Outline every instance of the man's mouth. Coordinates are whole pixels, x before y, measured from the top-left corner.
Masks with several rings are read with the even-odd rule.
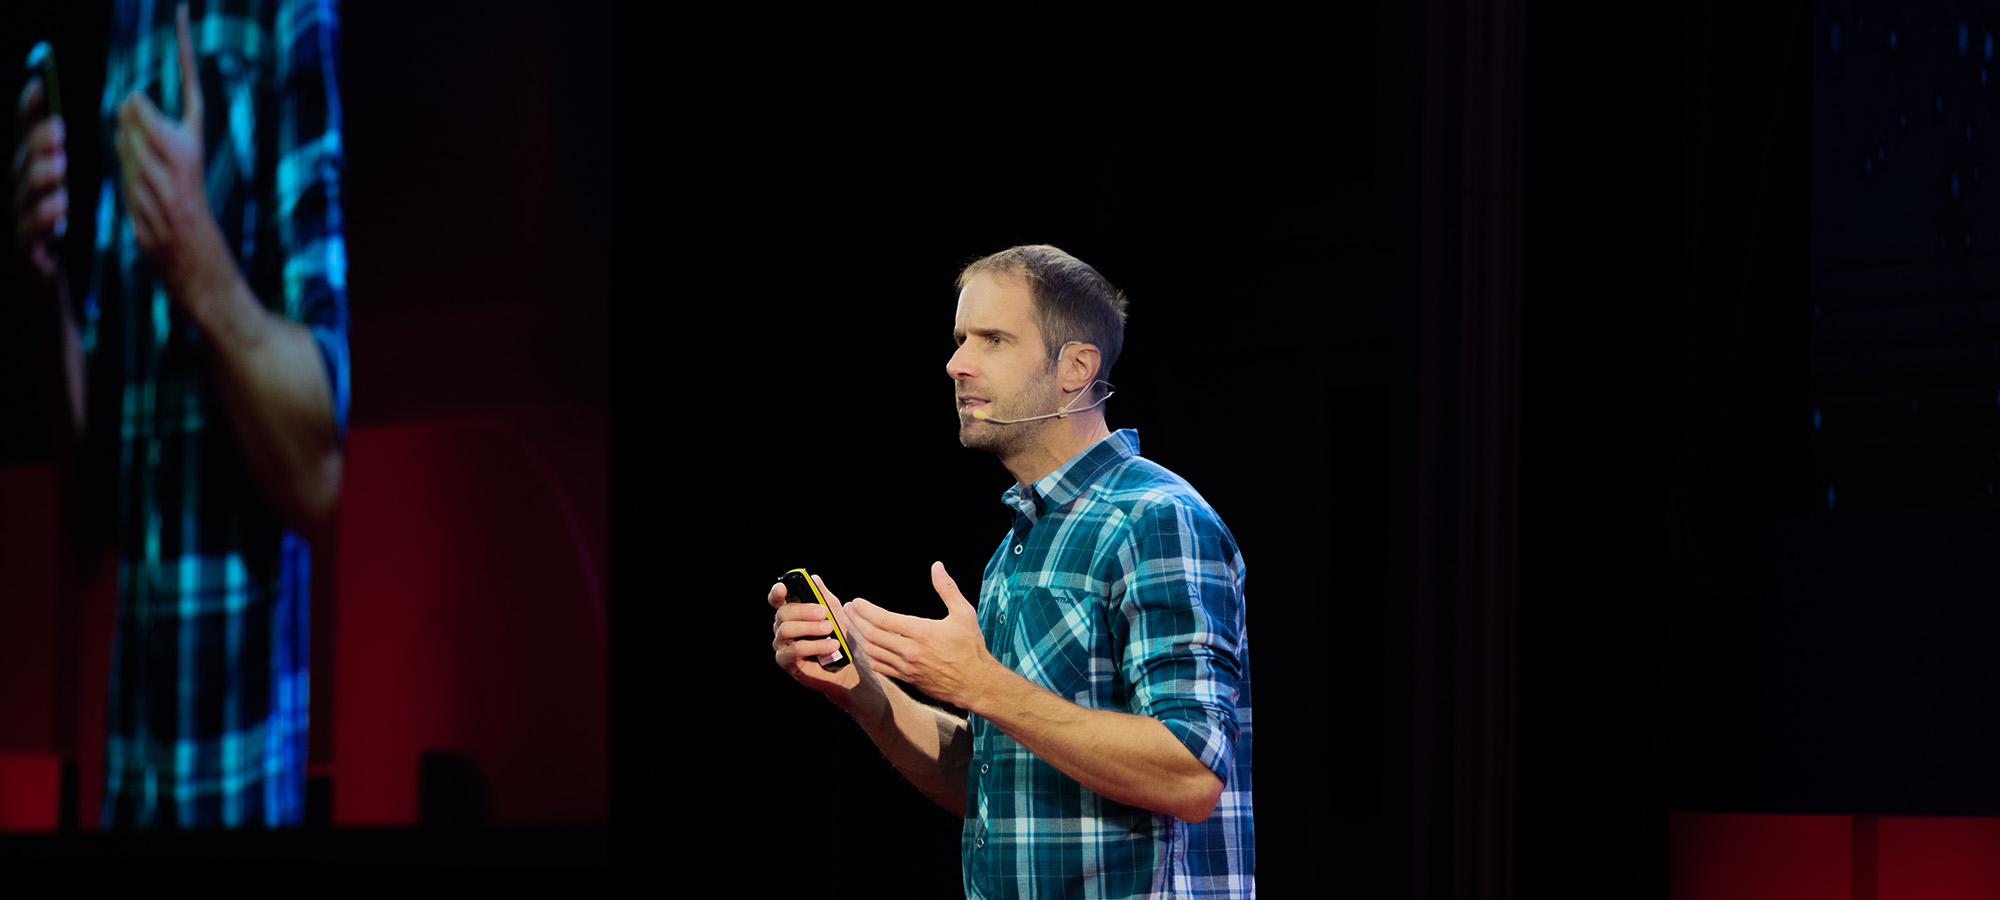
[[[983,408],[989,406],[989,401],[983,398],[971,396],[967,396],[958,398],[958,406],[961,412],[969,412],[975,409]]]

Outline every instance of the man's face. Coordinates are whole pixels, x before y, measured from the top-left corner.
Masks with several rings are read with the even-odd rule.
[[[1032,297],[1024,280],[1013,275],[982,273],[967,283],[960,295],[952,336],[959,345],[946,367],[954,383],[961,443],[970,448],[986,450],[1005,457],[1015,448],[1029,445],[1052,419],[1010,425],[978,420],[972,412],[984,409],[992,419],[1017,419],[1056,412],[1062,401],[1054,367],[1050,366],[1034,314]]]

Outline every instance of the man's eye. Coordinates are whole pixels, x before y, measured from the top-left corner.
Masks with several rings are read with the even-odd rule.
[[[990,337],[988,340],[988,347],[996,347],[1000,344],[1002,339],[998,337]]]

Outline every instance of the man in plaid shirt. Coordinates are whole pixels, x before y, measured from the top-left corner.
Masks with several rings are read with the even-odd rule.
[[[115,159],[96,198],[95,262],[90,289],[77,310],[55,246],[66,231],[69,208],[63,123],[39,77],[25,86],[17,113],[26,130],[14,163],[16,235],[44,307],[52,310],[71,423],[77,435],[115,451],[119,605],[109,707],[105,823],[111,827],[283,826],[303,822],[306,765],[309,542],[328,535],[339,495],[349,391],[345,257],[339,190],[344,164],[335,73],[337,25],[331,0],[210,0],[198,12],[152,0],[118,0],[100,116],[107,159]]]
[[[1217,514],[1186,481],[1140,455],[1135,431],[1108,431],[1102,408],[1122,339],[1125,299],[1091,267],[1054,247],[1024,245],[976,261],[963,272],[954,335],[960,346],[946,367],[954,381],[962,444],[994,453],[1018,481],[1002,498],[1015,512],[1014,525],[987,565],[976,610],[938,563],[930,573],[947,615],[939,621],[897,614],[858,598],[845,605],[827,595],[856,653],[855,664],[829,673],[815,660],[838,646],[818,604],[789,604],[780,584],[766,598],[776,610],[773,645],[778,665],[852,714],[903,775],[945,809],[963,817],[962,860],[967,897],[1254,898],[1254,840],[1251,794],[1251,705],[1242,557]],[[883,676],[892,677],[968,712],[964,719],[915,700]]]

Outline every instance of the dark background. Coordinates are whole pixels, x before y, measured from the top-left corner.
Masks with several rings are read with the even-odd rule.
[[[1530,409],[1523,425],[1522,347],[1547,355],[1529,364],[1527,385],[1586,361],[1646,372],[1680,363],[1651,344],[1562,342],[1566,316],[1531,311],[1524,332],[1521,251],[1543,228],[1575,264],[1526,269],[1531,298],[1611,282],[1671,311],[1677,230],[1649,216],[1626,235],[1653,266],[1645,279],[1604,268],[1604,219],[1577,222],[1609,145],[1645,138],[1623,157],[1673,194],[1675,129],[1588,114],[1609,133],[1548,148],[1548,205],[1523,214],[1523,86],[1537,83],[1518,13],[1382,3],[1303,13],[1224,11],[1185,4],[1019,4],[910,17],[848,12],[704,15],[683,23],[664,100],[624,107],[627,122],[667,120],[665,207],[674,237],[657,272],[674,312],[666,323],[620,304],[618,334],[649,349],[619,355],[621,500],[619,546],[639,534],[702,587],[619,608],[633,635],[671,634],[691,601],[705,646],[693,681],[650,677],[656,653],[616,656],[627,711],[686,694],[741,716],[716,742],[691,741],[696,777],[621,757],[626,802],[639,811],[692,808],[719,836],[707,846],[723,871],[761,873],[823,842],[841,863],[790,885],[765,876],[765,895],[802,888],[843,896],[945,896],[958,890],[957,822],[908,789],[841,714],[776,671],[762,647],[768,615],[756,602],[780,570],[808,565],[838,593],[929,616],[938,606],[925,574],[932,559],[970,585],[1010,518],[996,498],[1010,481],[993,459],[958,448],[946,401],[953,276],[966,261],[1016,243],[1051,242],[1091,262],[1134,298],[1108,423],[1140,430],[1146,454],[1189,478],[1217,508],[1245,548],[1256,654],[1260,881],[1278,894],[1437,895],[1510,891],[1514,883],[1514,567],[1545,580],[1539,603],[1563,603],[1575,573],[1529,567],[1515,485],[1543,478],[1536,509],[1580,505],[1590,482],[1565,471],[1597,451],[1559,443],[1575,415]],[[1649,706],[1593,718],[1616,734],[1577,757],[1570,712],[1593,701],[1567,675],[1585,653],[1553,642],[1523,664],[1519,790],[1567,821],[1520,831],[1524,892],[1575,879],[1576,867],[1530,865],[1572,851],[1627,886],[1638,877]],[[1660,98],[1679,45],[1673,18],[1639,37],[1659,53],[1640,94]],[[1572,372],[1549,383],[1586,405],[1614,374]],[[1626,671],[1598,672],[1617,702],[1651,701]],[[1593,765],[1602,802],[1584,805],[1570,770]],[[634,857],[661,828],[619,834]],[[650,347],[674,341],[665,379]],[[1543,605],[1552,637],[1570,617]],[[665,472],[650,467],[656,447],[673,451]],[[1526,684],[1546,690],[1528,719]]]
[[[1936,199],[1978,151],[1942,141],[1986,108],[1949,36],[1962,18],[1978,37],[1994,26],[1952,5],[1897,12],[1901,55],[1879,53],[1888,24],[1859,5],[1685,3],[1571,11],[1439,1],[1281,13],[1184,4],[1027,2],[906,14],[832,9],[701,11],[540,3],[347,12],[357,422],[424,418],[525,397],[546,408],[616,411],[609,467],[614,734],[611,881],[631,890],[671,894],[719,874],[735,896],[943,896],[958,891],[957,823],[903,784],[854,726],[770,665],[763,593],[784,568],[810,566],[840,595],[935,615],[929,561],[971,585],[1006,522],[999,465],[957,446],[945,403],[953,277],[965,261],[1019,242],[1052,242],[1094,264],[1134,299],[1109,420],[1205,493],[1245,548],[1257,647],[1259,880],[1282,896],[1538,896],[1571,884],[1614,896],[1664,895],[1670,811],[1995,814],[2000,800],[1979,762],[2000,748],[1976,705],[1997,674],[1981,658],[1993,517],[1978,491],[1983,419],[1883,425],[1843,446],[1811,414],[1886,393],[2000,391],[1978,363],[1980,254],[1863,260],[1853,250],[1894,244],[1867,222],[1978,235],[1979,208]],[[1873,194],[1852,170],[1900,106],[1934,116],[1898,146],[1913,181]],[[546,869],[525,854],[444,873],[500,885]],[[1957,341],[1968,363],[1927,384],[1905,370]],[[1961,295],[1898,305],[1907,279],[1959,280]],[[596,189],[615,203],[615,278],[590,282],[612,228]],[[1827,295],[1857,279],[1845,266],[1887,266],[1875,289]],[[1841,204],[1845,245],[1828,244],[1828,204]],[[616,97],[616,179],[602,113]],[[394,872],[435,875],[417,850]],[[1967,478],[1883,478],[1943,468]],[[1957,107],[1924,107],[1949,82]]]
[[[1817,177],[1852,170],[1859,144],[1834,163],[1814,140],[1845,140],[1827,107],[1874,110],[1870,89],[1930,96],[1957,22],[1970,18],[1975,47],[1993,24],[1952,6],[1902,11],[1904,63],[1829,85],[1830,21],[1845,15],[1853,50],[1867,6],[1648,4],[1589,11],[1443,2],[1354,5],[1296,15],[1167,4],[1017,4],[913,18],[843,14],[706,16],[687,22],[669,105],[637,113],[685,123],[670,140],[674,334],[700,342],[669,368],[672,400],[621,400],[618,479],[651,509],[687,510],[704,580],[753,598],[779,569],[809,565],[840,594],[934,614],[923,565],[937,558],[967,584],[1006,523],[999,466],[955,446],[944,408],[951,275],[968,259],[1017,242],[1052,242],[1092,262],[1135,298],[1109,424],[1140,429],[1148,453],[1197,484],[1244,543],[1257,647],[1260,881],[1289,896],[1538,896],[1571,884],[1614,896],[1665,894],[1670,811],[1990,815],[2000,804],[1975,759],[1997,748],[1975,701],[1998,674],[1983,662],[1985,492],[1929,490],[1914,475],[1943,465],[1936,443],[1869,456],[1816,442],[1811,415],[1834,392],[1882,389],[1825,382],[1842,365],[1814,291],[1847,277],[1815,266]],[[810,884],[844,896],[951,894],[957,825],[905,788],[855,729],[756,655],[719,647],[703,660],[758,710],[740,738],[759,778],[627,784],[639,809],[670,797],[722,813],[721,834],[774,836],[791,817],[844,861]],[[1919,360],[1965,335],[1918,311],[1916,323],[1846,324]],[[728,868],[755,871],[776,857],[775,839],[716,842]],[[750,633],[763,611],[715,606],[702,633]],[[634,474],[627,454],[675,448],[671,479]],[[1942,424],[1958,441],[1997,450],[1977,418]],[[620,353],[621,385],[647,382],[652,356]],[[1952,375],[1994,396],[2000,377],[1962,365]],[[1894,200],[1854,198],[1855,218],[1881,222]],[[1850,486],[1846,506],[1814,505],[1833,477]],[[664,601],[628,623],[680,621]],[[1979,251],[1914,267],[1980,265]]]

